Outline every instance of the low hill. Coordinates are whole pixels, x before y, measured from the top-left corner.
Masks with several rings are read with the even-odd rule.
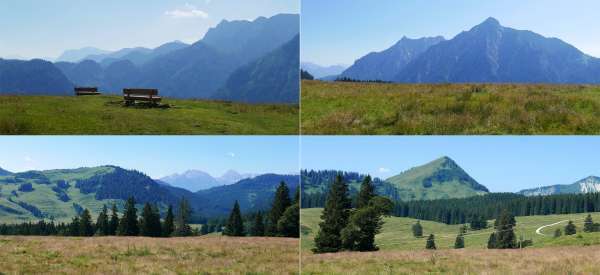
[[[43,96],[2,96],[0,102],[0,134],[67,134],[71,135],[84,134],[298,134],[298,106],[274,105],[252,105],[217,101],[197,100],[183,100],[163,98],[162,104],[168,104],[171,108],[124,107],[120,96],[57,97]]]
[[[549,195],[558,194],[572,194],[591,193],[600,191],[600,178],[595,176],[590,176],[576,182],[572,184],[560,185],[553,185],[521,190],[517,193],[527,196]]]

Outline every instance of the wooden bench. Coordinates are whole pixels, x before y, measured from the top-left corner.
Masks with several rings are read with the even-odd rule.
[[[74,90],[76,96],[93,95],[99,95],[98,88],[96,87],[75,87]]]
[[[158,89],[141,89],[127,88],[123,90],[123,94],[126,105],[132,105],[140,101],[148,102],[152,104],[152,105],[156,105],[160,102],[162,98],[158,94]]]

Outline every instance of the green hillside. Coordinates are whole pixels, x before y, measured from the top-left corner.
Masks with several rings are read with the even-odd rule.
[[[449,198],[459,198],[473,196],[487,193],[488,189],[484,186],[480,184],[471,177],[449,157],[442,157],[424,165],[412,168],[388,179],[384,180],[396,187],[402,200],[427,200]]]
[[[582,233],[583,221],[587,214],[569,214],[567,215],[558,215],[536,216],[516,217],[517,225],[515,233],[518,237],[522,235],[525,239],[532,239],[535,247],[561,246],[568,245],[579,245],[583,246],[600,244],[600,232],[590,233]],[[376,236],[376,244],[383,250],[423,250],[425,246],[425,238],[413,238],[411,227],[417,220],[409,218],[387,217],[381,233]],[[438,249],[452,249],[460,225],[447,225],[442,223],[427,221],[421,221],[424,236],[434,233]],[[314,238],[318,231],[320,219],[321,208],[312,208],[308,209],[301,209],[301,246],[304,251],[310,250],[314,245]],[[465,248],[478,249],[486,248],[488,239],[492,229],[486,229],[477,231],[468,231],[465,237]],[[535,232],[540,227],[565,220],[572,220],[577,226],[578,234],[570,236],[563,236],[559,238],[553,238],[553,233],[556,228],[564,229],[566,222],[543,228],[540,233],[547,235],[540,235]],[[592,213],[593,221],[600,221],[600,213]],[[493,220],[488,223],[493,223]]]
[[[297,134],[299,126],[298,105],[254,105],[219,101],[163,99],[163,104],[168,104],[169,108],[124,107],[121,96],[76,96],[0,96],[0,134],[66,134],[70,135],[85,134]]]

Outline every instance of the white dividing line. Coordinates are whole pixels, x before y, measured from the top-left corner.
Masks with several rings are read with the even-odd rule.
[[[544,236],[548,236],[550,235],[541,233],[541,230],[544,228],[549,227],[565,222],[569,221],[568,220],[565,220],[561,221],[554,223],[542,226],[538,228],[537,227],[536,234]]]

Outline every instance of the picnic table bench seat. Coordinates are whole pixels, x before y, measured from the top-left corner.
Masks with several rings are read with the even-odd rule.
[[[96,87],[75,87],[74,90],[76,96],[91,95],[99,95],[98,88]]]

